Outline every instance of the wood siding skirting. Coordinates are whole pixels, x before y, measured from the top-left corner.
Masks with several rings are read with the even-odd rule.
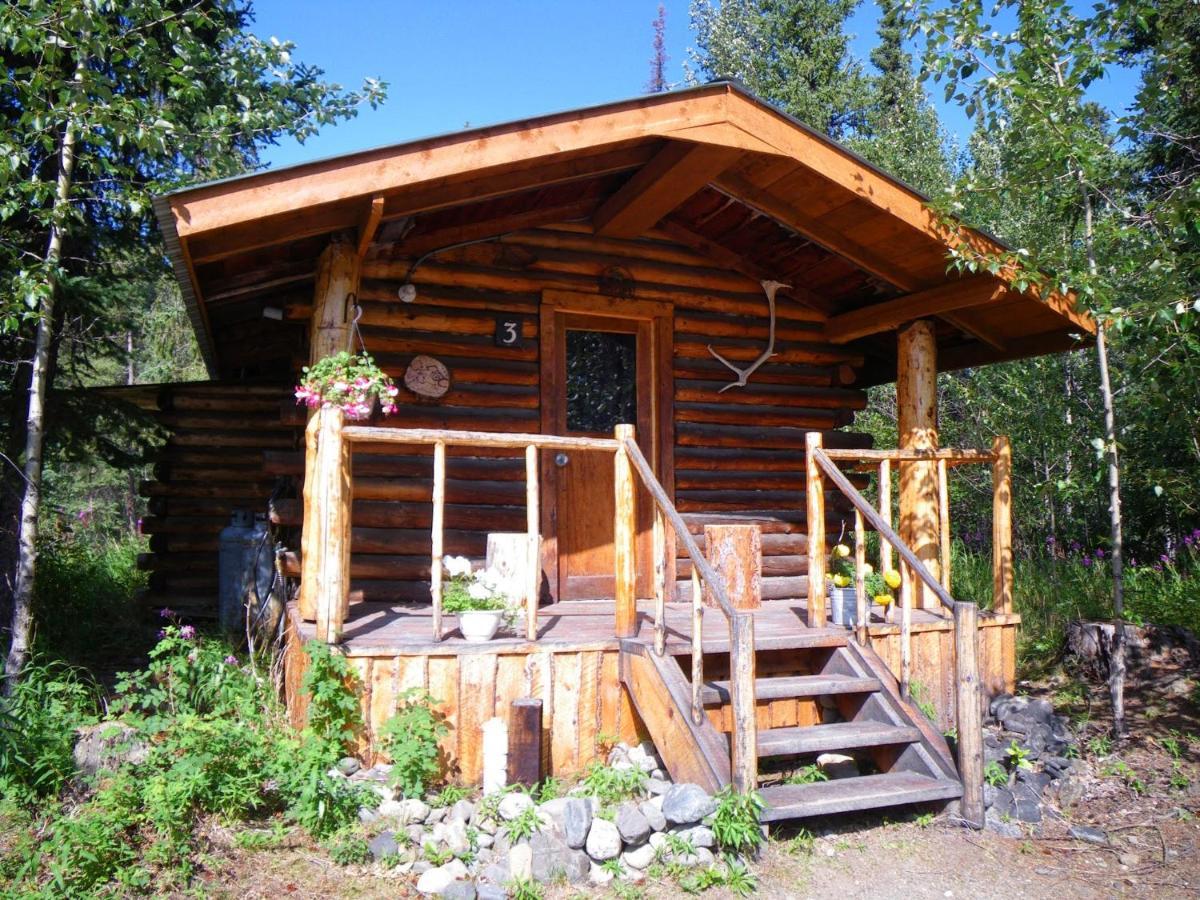
[[[619,653],[615,640],[607,644],[487,644],[401,653],[396,648],[342,647],[353,670],[364,722],[357,752],[373,762],[383,759],[377,737],[403,690],[415,687],[430,692],[452,728],[441,743],[451,777],[468,784],[479,782],[482,771],[480,727],[495,715],[508,721],[512,700],[528,696],[543,700],[543,774],[566,778],[580,774],[591,761],[601,758],[601,743],[613,739],[634,743],[648,736],[618,675]],[[936,725],[941,731],[954,726],[953,667],[953,632],[949,622],[913,626],[913,677],[937,711]],[[1015,643],[1020,617],[980,616],[980,674],[986,696],[1013,689],[1015,682]],[[298,689],[308,660],[301,647],[294,614],[289,616],[285,679],[289,717],[295,728],[303,727],[308,698]],[[758,704],[758,718],[763,727],[804,726],[821,721],[818,705],[812,700],[767,701]],[[896,672],[900,650],[898,629],[883,627],[872,635],[872,646]],[[784,653],[767,654],[761,675],[790,672]],[[728,713],[710,709],[709,718],[721,731],[729,731]]]

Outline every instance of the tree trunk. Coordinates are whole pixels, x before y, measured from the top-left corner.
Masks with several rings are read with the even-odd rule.
[[[1112,550],[1111,564],[1113,579],[1113,616],[1114,632],[1109,675],[1109,688],[1113,711],[1113,734],[1118,741],[1125,733],[1124,699],[1125,663],[1125,632],[1123,620],[1124,603],[1122,518],[1120,495],[1120,475],[1115,422],[1114,398],[1110,378],[1105,323],[1101,322],[1097,330],[1097,351],[1104,411],[1105,434],[1108,462],[1109,503]]]
[[[25,485],[21,506],[18,539],[18,560],[13,592],[11,641],[5,664],[5,693],[11,693],[28,658],[32,628],[32,604],[41,493],[42,457],[45,441],[44,418],[51,347],[54,329],[57,286],[56,270],[60,261],[74,165],[76,132],[74,121],[68,116],[61,141],[57,182],[50,232],[45,259],[50,287],[41,302],[34,346],[26,423],[25,460],[23,470]],[[77,71],[76,80],[81,80],[81,66]]]

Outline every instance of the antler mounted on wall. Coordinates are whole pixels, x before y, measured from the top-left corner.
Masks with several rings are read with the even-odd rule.
[[[734,387],[743,387],[747,385],[750,375],[755,371],[774,354],[776,312],[775,311],[775,296],[777,291],[781,289],[790,289],[790,285],[770,280],[765,280],[761,282],[767,297],[769,309],[769,337],[767,346],[764,352],[745,369],[739,368],[719,354],[710,344],[708,348],[709,352],[718,360],[734,372],[738,377],[737,381],[731,383],[720,389],[719,394]]]

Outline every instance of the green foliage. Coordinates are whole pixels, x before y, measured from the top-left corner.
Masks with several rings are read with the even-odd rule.
[[[464,786],[458,785],[447,784],[440,791],[431,801],[431,805],[435,808],[452,806],[460,801],[468,798],[472,793],[471,789]]]
[[[724,850],[737,854],[756,853],[764,841],[760,821],[761,813],[765,806],[762,796],[756,791],[739,793],[730,784],[717,793],[718,807],[713,817],[712,830],[719,846]]]
[[[791,785],[800,785],[828,781],[828,777],[821,767],[815,764],[809,764],[800,767],[793,771],[784,779],[783,783]]]
[[[1033,770],[1033,765],[1030,759],[1030,750],[1019,745],[1015,740],[1011,740],[1009,746],[1005,751],[1007,758],[1014,769]]]
[[[58,795],[75,771],[73,752],[76,728],[97,721],[97,693],[83,673],[64,664],[36,659],[27,664],[11,695],[0,700],[0,796],[27,803]]]
[[[544,895],[542,887],[533,879],[517,878],[506,882],[505,887],[511,900],[542,900]]]
[[[644,795],[648,774],[637,766],[621,769],[609,766],[599,762],[592,762],[587,768],[581,783],[584,793],[597,798],[606,806],[627,799]]]
[[[405,797],[416,798],[424,795],[441,774],[438,741],[448,730],[445,718],[434,709],[438,701],[420,688],[406,690],[399,698],[396,712],[380,730],[380,738],[383,749],[392,760],[391,782]]]
[[[331,836],[325,843],[331,859],[337,864],[343,866],[350,865],[363,864],[370,861],[371,855],[368,843],[362,835],[353,831],[342,831]]]
[[[440,866],[449,862],[454,858],[454,854],[449,848],[441,847],[432,843],[426,842],[423,846],[422,851],[423,855],[428,862],[435,866]]]
[[[323,358],[312,365],[303,368],[301,380],[295,391],[296,399],[313,409],[323,405],[339,407],[349,419],[364,419],[370,416],[377,401],[386,415],[396,411],[395,399],[398,389],[389,375],[376,365],[372,357],[365,352],[358,354],[342,351]]]
[[[552,776],[548,776],[536,785],[534,790],[533,795],[537,803],[541,804],[562,797],[565,792],[565,787],[560,780]]]
[[[937,712],[936,707],[930,697],[924,684],[918,681],[914,680],[910,682],[910,695],[913,701],[924,716],[932,722],[937,720]]]
[[[983,773],[984,781],[988,784],[994,787],[1002,787],[1007,786],[1010,780],[1010,776],[1007,770],[996,759],[988,762],[984,768]]]
[[[720,865],[713,864],[697,870],[693,870],[682,873],[677,880],[679,887],[687,894],[699,894],[715,887],[725,887],[736,896],[747,897],[755,893],[758,882],[745,863],[733,857],[726,855]]]
[[[538,831],[542,824],[538,808],[535,805],[524,809],[514,818],[503,823],[502,828],[512,844],[516,844],[531,837]]]

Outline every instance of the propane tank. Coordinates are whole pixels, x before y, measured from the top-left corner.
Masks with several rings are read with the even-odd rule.
[[[222,629],[231,634],[243,634],[246,614],[248,608],[255,622],[271,615],[270,608],[273,604],[270,594],[274,579],[274,549],[271,543],[265,516],[252,514],[246,509],[233,509],[230,524],[221,531],[219,537],[219,577],[218,618]]]

